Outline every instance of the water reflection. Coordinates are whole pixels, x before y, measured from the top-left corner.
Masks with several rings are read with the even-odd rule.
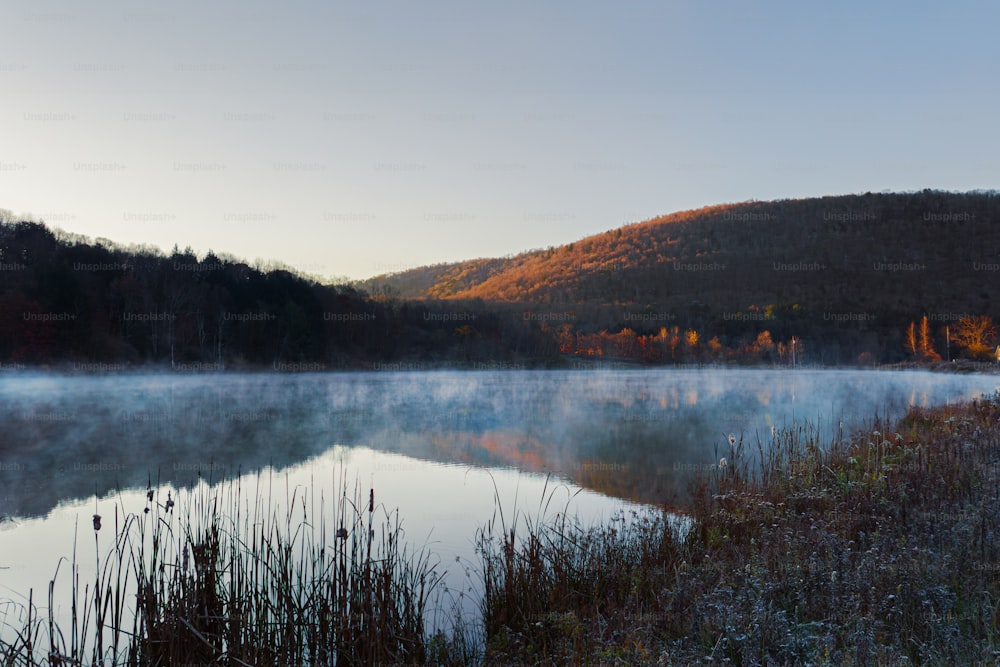
[[[478,624],[478,605],[482,587],[475,547],[477,532],[501,507],[509,527],[516,512],[522,513],[516,528],[523,533],[525,517],[538,524],[564,511],[586,523],[610,519],[614,513],[642,509],[592,492],[582,491],[546,477],[509,470],[488,470],[460,465],[433,463],[361,447],[334,446],[318,456],[277,471],[270,468],[210,485],[204,482],[185,488],[156,486],[151,504],[144,489],[133,489],[61,503],[43,518],[20,518],[0,523],[6,534],[0,534],[0,641],[14,642],[25,620],[30,595],[42,618],[47,618],[49,581],[55,581],[53,614],[59,628],[72,628],[72,568],[81,583],[95,581],[98,556],[106,564],[129,524],[133,550],[141,540],[138,524],[150,536],[152,523],[164,522],[176,535],[192,520],[196,532],[208,504],[222,508],[224,528],[236,530],[248,521],[259,528],[266,514],[271,526],[285,536],[294,532],[300,541],[315,540],[329,545],[340,527],[364,531],[369,492],[373,499],[372,523],[377,543],[399,527],[399,538],[410,554],[425,551],[440,579],[428,611],[428,632],[445,627],[458,613],[471,624]],[[336,509],[338,500],[347,497],[360,509],[360,520],[350,511],[345,525]],[[123,599],[134,599],[137,584],[132,576],[122,589]],[[101,513],[104,525],[100,532],[91,530],[91,515]],[[172,513],[165,510],[166,497],[176,500]],[[242,524],[235,511],[242,512]]]
[[[0,376],[0,515],[26,517],[45,516],[62,500],[105,495],[117,488],[145,488],[148,480],[184,487],[206,478],[269,466],[281,469],[323,454],[335,445],[366,448],[436,462],[554,474],[602,493],[643,503],[680,504],[692,473],[714,462],[715,449],[731,431],[753,441],[758,434],[766,440],[771,427],[818,421],[830,437],[841,420],[848,429],[877,414],[900,414],[909,404],[930,405],[997,391],[998,376],[957,376],[916,372],[665,370],[661,371],[373,373],[363,374],[81,377]]]

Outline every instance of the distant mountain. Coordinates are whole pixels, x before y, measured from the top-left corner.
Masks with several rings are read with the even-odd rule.
[[[361,289],[408,298],[461,299],[567,305],[582,304],[652,304],[685,309],[696,303],[713,310],[739,311],[753,304],[800,304],[814,309],[858,311],[873,310],[873,315],[918,314],[926,310],[996,311],[995,295],[1000,282],[1000,191],[957,193],[926,190],[917,193],[856,195],[722,205],[671,214],[595,235],[558,247],[529,251],[510,258],[474,260],[424,267],[360,282]]]

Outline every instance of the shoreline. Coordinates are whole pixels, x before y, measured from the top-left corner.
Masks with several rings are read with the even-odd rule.
[[[123,377],[148,375],[187,376],[270,374],[286,375],[360,373],[465,371],[474,372],[563,371],[600,371],[729,370],[788,371],[845,371],[878,372],[919,371],[950,374],[1000,375],[1000,364],[962,359],[949,362],[922,363],[906,362],[870,366],[846,365],[800,365],[793,368],[786,365],[738,364],[683,364],[655,365],[619,360],[597,361],[586,359],[562,359],[566,363],[492,362],[475,362],[463,364],[411,361],[373,362],[350,366],[333,366],[317,362],[294,362],[265,365],[231,365],[199,362],[171,365],[155,364],[138,365],[100,362],[75,362],[56,364],[23,364],[16,362],[0,362],[0,378],[45,375],[67,377]]]

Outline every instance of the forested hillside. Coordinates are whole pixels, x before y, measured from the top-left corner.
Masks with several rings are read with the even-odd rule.
[[[1000,259],[1000,192],[958,194],[926,191],[912,194],[873,194],[723,205],[676,213],[631,225],[561,246],[527,252],[512,258],[476,260],[425,267],[365,281],[362,286],[377,292],[380,287],[398,296],[568,303],[642,303],[690,295],[709,296],[714,305],[740,306],[742,301],[785,299],[801,294],[811,297],[813,291],[830,303],[857,295],[875,303],[878,295],[873,283],[890,279],[910,299],[953,299],[961,302],[986,282],[975,264],[991,267]],[[921,287],[921,283],[939,277],[949,280],[953,288],[938,293]],[[789,281],[788,273],[801,274]]]
[[[456,312],[454,304],[408,303],[369,299],[351,287],[323,285],[287,270],[251,266],[236,258],[210,253],[202,257],[175,248],[169,255],[150,247],[123,247],[58,233],[35,221],[0,222],[0,369],[54,364],[82,370],[115,370],[150,364],[191,371],[260,367],[289,371],[343,368],[423,368],[439,364],[507,364],[519,360],[554,358],[555,346],[530,323],[484,312],[475,316],[477,334],[457,330],[457,321],[472,314]]]
[[[349,368],[426,368],[442,364],[502,368],[572,363],[576,360],[617,360],[638,363],[865,364],[996,357],[996,321],[1000,319],[1000,192],[956,193],[926,191],[902,194],[872,194],[725,205],[678,213],[617,229],[562,246],[501,258],[427,267],[346,286],[325,285],[284,268],[255,266],[230,256],[123,246],[55,232],[39,222],[0,220],[0,364],[115,364],[122,367],[150,364],[191,370],[266,366],[281,370]]]
[[[423,268],[369,280],[361,286],[373,292],[416,298],[481,299],[488,301],[527,304],[538,311],[573,311],[562,323],[566,334],[619,333],[626,328],[641,336],[678,327],[680,346],[687,330],[703,345],[717,335],[722,346],[753,347],[752,336],[766,331],[774,342],[797,336],[827,363],[849,362],[859,357],[897,361],[914,354],[906,339],[908,327],[928,317],[925,349],[948,355],[953,328],[963,317],[1000,316],[1000,192],[956,193],[925,190],[917,193],[871,194],[724,205],[677,213],[620,228],[558,247],[532,251],[508,259],[478,260]]]

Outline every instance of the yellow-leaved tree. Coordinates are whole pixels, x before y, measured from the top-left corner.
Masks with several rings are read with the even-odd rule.
[[[958,346],[964,348],[971,357],[985,359],[990,357],[993,346],[996,342],[997,334],[997,328],[990,316],[963,317],[955,326],[952,338]]]

